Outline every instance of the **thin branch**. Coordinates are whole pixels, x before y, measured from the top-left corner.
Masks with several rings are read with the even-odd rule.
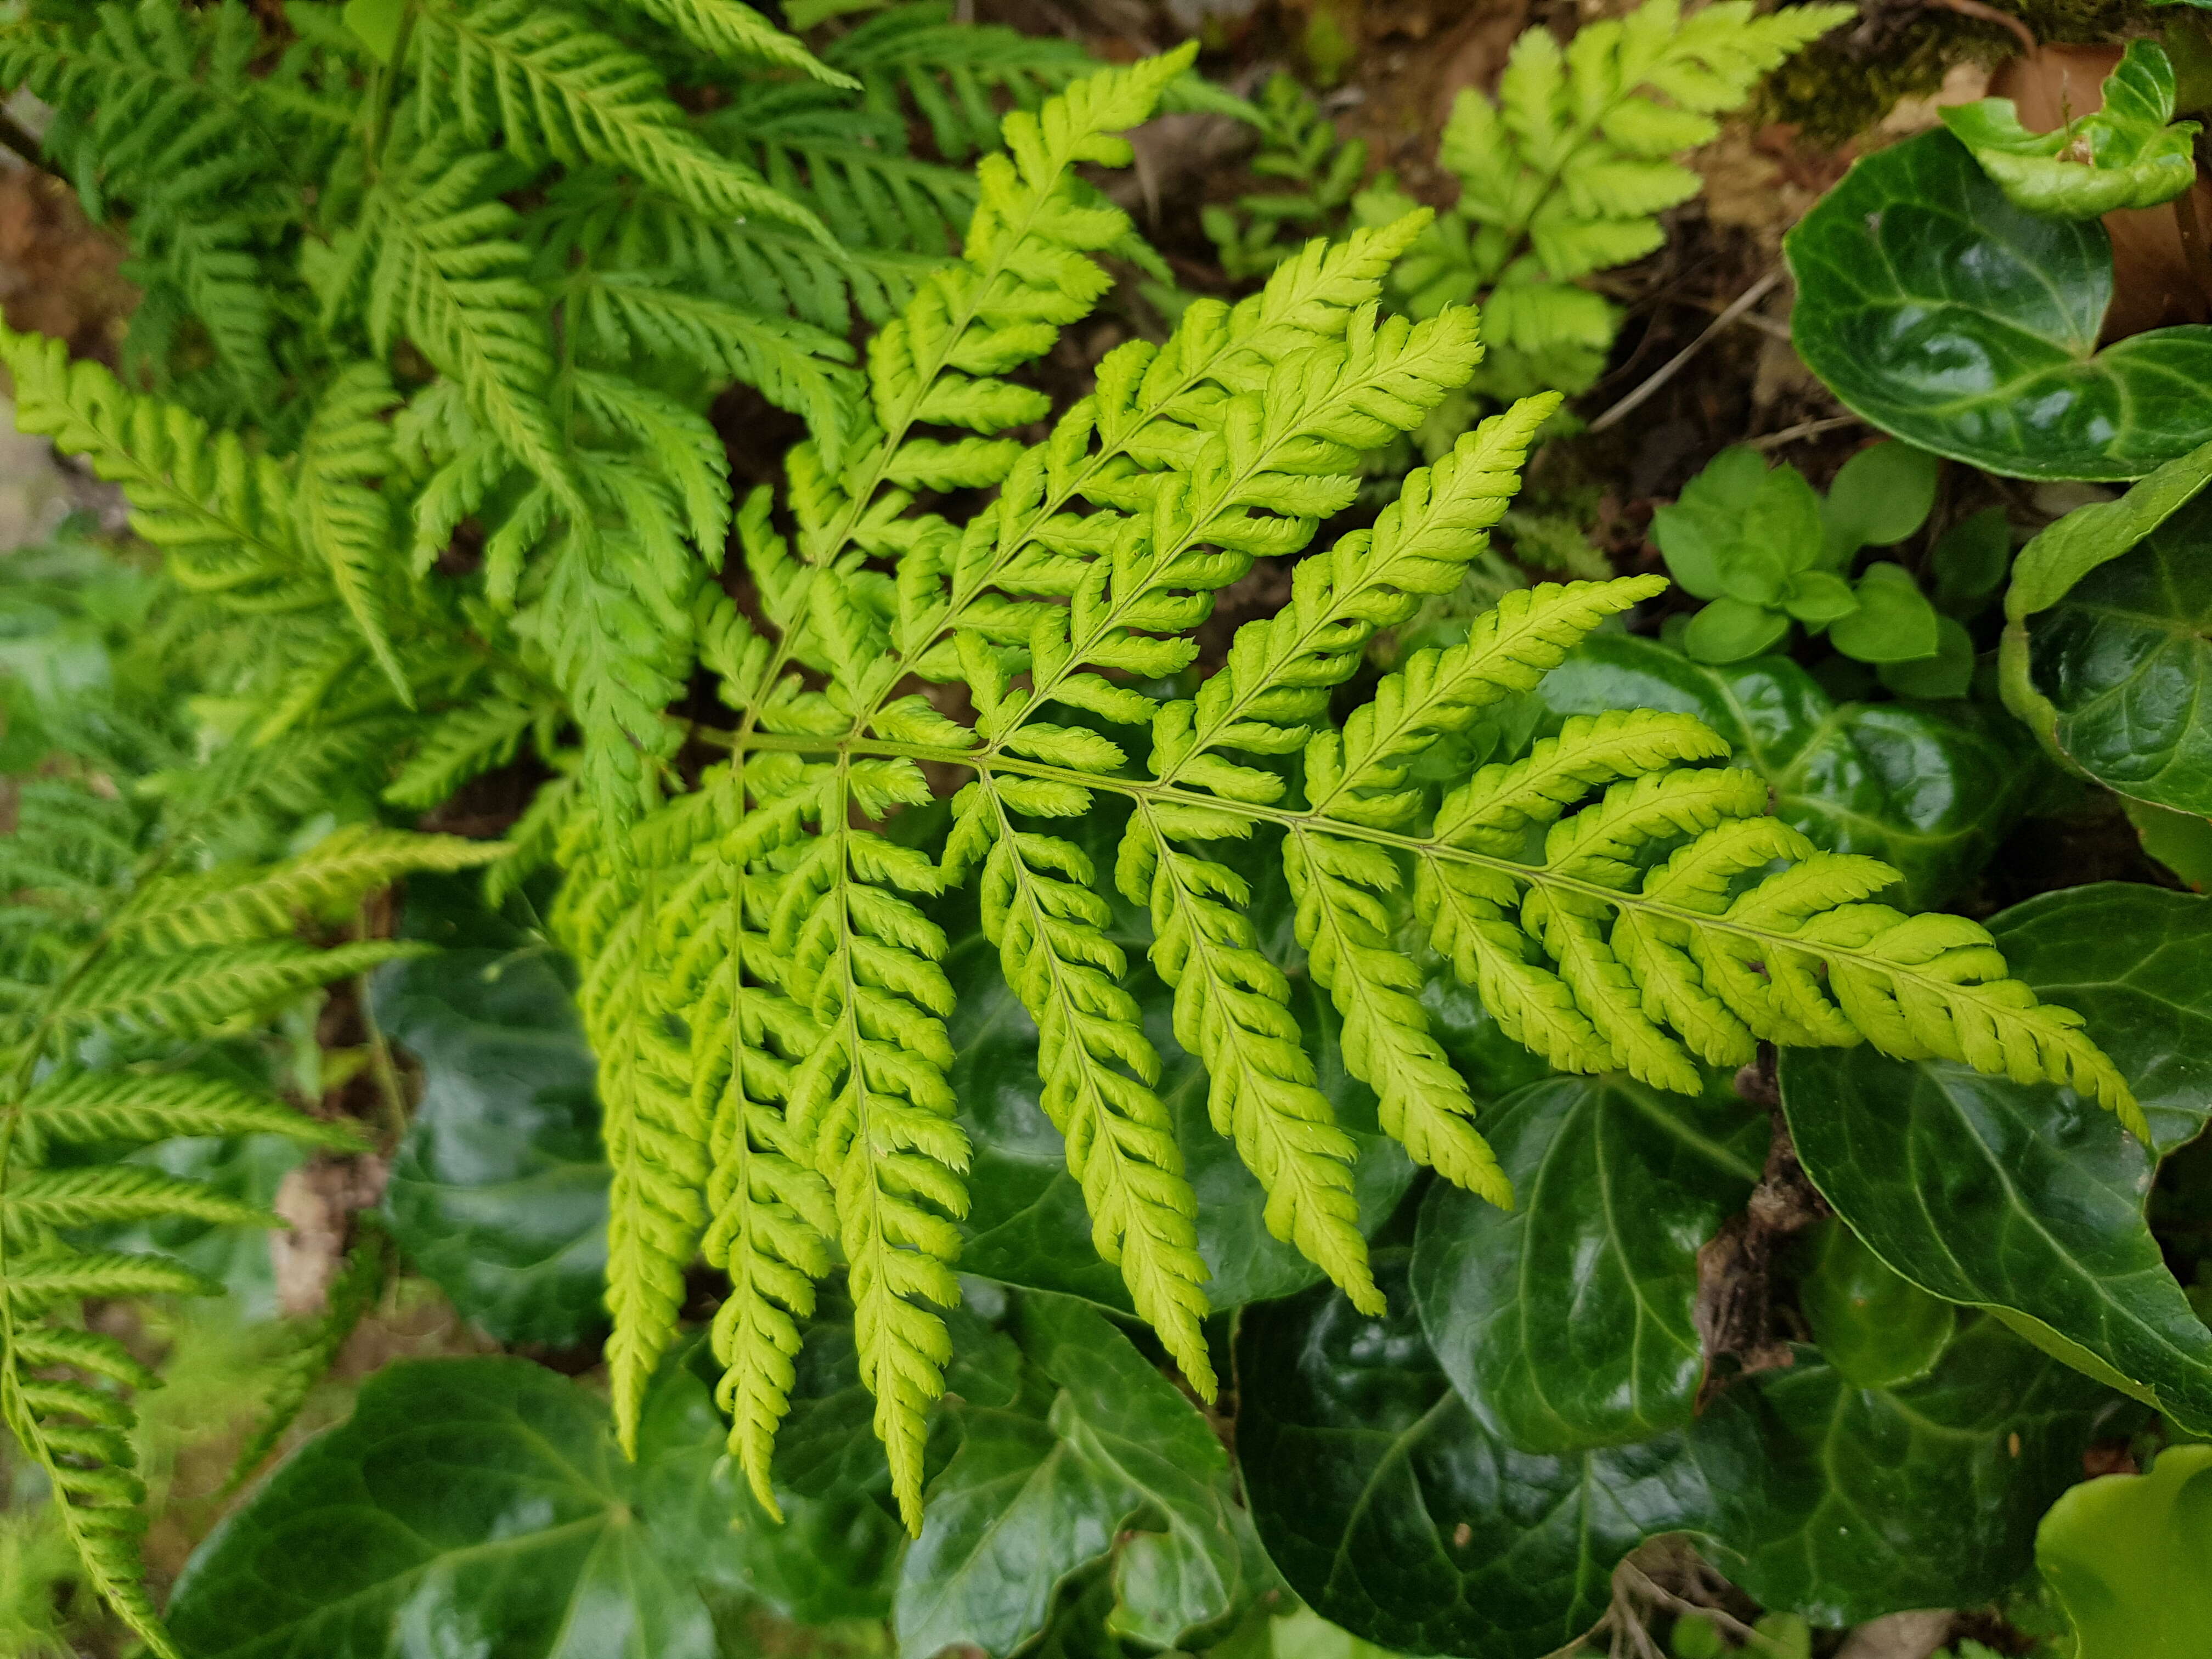
[[[1792,442],[1855,425],[1862,426],[1867,423],[1856,415],[1846,414],[1803,422],[1772,433],[1747,440],[1749,447],[1763,450],[1783,447]]]
[[[377,1084],[391,1147],[396,1149],[407,1129],[408,1112],[404,1090],[393,1060],[390,1045],[375,1012],[368,976],[365,974],[355,976],[353,985],[359,1018],[367,1037],[371,1072]],[[369,938],[365,917],[356,915],[354,931],[356,939],[365,941]]]
[[[1787,272],[1779,266],[1748,288],[1691,343],[1638,386],[1592,422],[1587,430],[1593,434],[1615,425],[1654,395],[1664,384],[1695,358],[1710,342],[1773,290],[1784,279]]]

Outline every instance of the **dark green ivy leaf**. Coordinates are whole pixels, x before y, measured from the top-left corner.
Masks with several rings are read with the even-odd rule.
[[[350,1420],[303,1446],[201,1545],[178,1584],[167,1616],[180,1648],[193,1659],[441,1659],[463,1652],[512,1659],[715,1659],[714,1626],[698,1584],[743,1577],[746,1536],[731,1527],[702,1528],[698,1483],[735,1484],[717,1473],[723,1431],[699,1382],[679,1370],[667,1376],[649,1404],[636,1465],[621,1457],[604,1403],[572,1382],[525,1360],[494,1358],[398,1363],[376,1373],[363,1388]]]
[[[1243,1611],[1273,1577],[1234,1495],[1227,1455],[1205,1418],[1102,1314],[1072,1298],[1031,1294],[1020,1298],[1014,1323],[1024,1360],[1018,1395],[999,1401],[957,1397],[957,1378],[949,1378],[945,1416],[958,1448],[927,1490],[922,1533],[908,1553],[895,1616],[902,1650],[920,1659],[957,1643],[1000,1659],[1045,1627],[1056,1589],[1110,1556],[1114,1600],[1105,1630],[1151,1648],[1174,1646]]]
[[[1731,744],[1738,758],[1765,775],[1774,793],[1774,813],[1827,849],[1876,856],[1901,871],[1912,907],[1941,904],[1972,880],[2020,814],[2036,756],[2016,727],[1984,721],[1974,709],[1836,702],[1796,663],[1778,657],[1717,667],[1697,664],[1654,641],[1619,634],[1592,636],[1545,679],[1540,692],[1559,715],[1633,707],[1694,713]]]
[[[1888,1390],[1855,1388],[1814,1348],[1799,1349],[1792,1367],[1765,1372],[1723,1390],[1690,1436],[1714,1506],[1710,1522],[1719,1565],[1757,1601],[1796,1612],[1818,1625],[1848,1625],[1907,1609],[1992,1601],[2030,1568],[2038,1517],[2080,1475],[2081,1451],[2130,1407],[2117,1395],[2020,1340],[1994,1320],[1983,1319],[1956,1338],[1931,1374]]]
[[[2212,496],[2200,495],[2162,520],[2130,551],[2090,569],[2051,608],[2028,621],[2029,678],[2050,710],[2051,738],[2064,754],[2100,781],[2136,799],[2197,816],[2212,814],[2212,725],[2202,714],[2212,690],[2212,567],[2204,552],[2212,530]]]
[[[2043,219],[2013,204],[1950,131],[1934,131],[1862,158],[1785,238],[1785,251],[1800,293],[1792,332],[1803,359],[1847,406],[1877,426],[1921,447],[2008,476],[2047,479],[2137,478],[2212,437],[2212,407],[2201,391],[2212,378],[2212,328],[2193,325],[2157,330],[2095,349],[2114,281],[2110,240],[2100,223]]]
[[[416,1056],[424,1077],[421,1102],[393,1163],[384,1206],[391,1231],[416,1267],[443,1289],[460,1314],[500,1340],[573,1345],[602,1327],[608,1172],[599,1143],[593,1060],[554,955],[468,947],[391,966],[377,977],[377,1013],[392,1039]]]
[[[1781,1073],[1783,1102],[1802,1161],[1821,1193],[1884,1263],[1925,1291],[1954,1303],[1989,1308],[2039,1345],[2201,1431],[2212,1430],[2212,1338],[2167,1267],[2143,1215],[2155,1158],[2097,1105],[2050,1085],[2027,1086],[1947,1063],[1894,1061],[1863,1048],[1785,1050]],[[2212,901],[2146,886],[2105,883],[2045,894],[2003,913],[1989,925],[2013,972],[2047,1000],[2075,1008],[2136,1091],[2161,1153],[2194,1137],[2212,1112],[2212,1084],[2202,1060],[2212,1048]]]
[[[1519,1452],[1486,1430],[1451,1387],[1422,1332],[1407,1284],[1408,1251],[1376,1250],[1374,1268],[1392,1310],[1380,1318],[1362,1315],[1330,1285],[1243,1312],[1239,1318],[1237,1455],[1255,1523],[1274,1563],[1314,1611],[1369,1641],[1405,1652],[1539,1659],[1572,1641],[1605,1611],[1616,1563],[1647,1538],[1694,1527],[1711,1508],[1703,1477],[1680,1433],[1636,1444],[1556,1456]]]
[[[1422,1202],[1411,1285],[1429,1341],[1459,1394],[1487,1427],[1525,1450],[1561,1452],[1647,1437],[1688,1425],[1705,1361],[1693,1320],[1698,1250],[1751,1194],[1771,1131],[1764,1114],[1753,1115],[1722,1081],[1698,1100],[1663,1094],[1618,1073],[1601,1079],[1558,1077],[1510,1097],[1484,1127],[1516,1193],[1517,1208],[1504,1212],[1447,1183],[1436,1183]]]

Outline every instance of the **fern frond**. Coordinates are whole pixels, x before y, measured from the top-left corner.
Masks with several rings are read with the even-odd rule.
[[[1797,5],[1757,16],[1749,0],[1725,0],[1686,14],[1679,0],[1649,0],[1625,15],[1585,24],[1565,47],[1544,27],[1530,28],[1516,41],[1493,101],[1477,88],[1461,92],[1445,126],[1437,158],[1462,185],[1451,220],[1434,231],[1401,273],[1401,289],[1419,315],[1448,301],[1483,297],[1487,335],[1502,354],[1486,375],[1501,391],[1546,384],[1579,392],[1597,375],[1618,325],[1618,310],[1601,295],[1571,286],[1576,278],[1640,258],[1662,243],[1657,214],[1697,194],[1700,176],[1672,157],[1711,141],[1720,131],[1715,116],[1744,104],[1765,73],[1853,14],[1841,5]],[[1395,191],[1382,191],[1363,211],[1395,211]]]
[[[322,554],[340,602],[404,704],[412,708],[414,697],[389,636],[392,584],[404,575],[391,506],[373,484],[396,470],[388,425],[382,417],[400,401],[382,364],[362,363],[343,371],[325,393],[302,440],[296,498],[300,536],[307,546]]]
[[[20,1117],[20,1132],[34,1160],[46,1143],[150,1142],[166,1139],[273,1133],[340,1151],[360,1151],[364,1143],[359,1129],[346,1121],[313,1119],[276,1099],[223,1077],[186,1071],[94,1071],[68,1073],[46,1079],[27,1091],[10,1109]]]
[[[16,385],[16,422],[21,429],[50,437],[65,453],[86,456],[100,477],[121,484],[132,506],[133,532],[164,552],[169,571],[188,587],[272,608],[313,602],[317,590],[303,581],[304,561],[293,532],[293,489],[279,464],[252,451],[234,434],[212,432],[185,409],[130,393],[99,363],[70,361],[64,342],[14,332],[0,325],[0,354]]]
[[[55,1030],[75,1033],[102,1031],[185,1036],[217,1028],[240,1016],[261,1012],[303,991],[422,952],[424,947],[401,941],[369,941],[320,950],[288,939],[166,955],[143,956],[113,951],[100,956],[53,1006],[50,1013]]]
[[[1210,1399],[1217,1387],[1201,1326],[1208,1310],[1202,1287],[1210,1273],[1196,1247],[1197,1198],[1185,1177],[1170,1114],[1155,1091],[1161,1060],[1143,1031],[1137,1004],[1122,987],[1127,966],[1124,952],[1106,936],[1109,907],[1093,890],[1095,873],[1085,854],[1066,840],[1018,830],[1008,815],[1005,793],[978,782],[955,798],[955,825],[946,856],[952,874],[981,855],[983,931],[1000,951],[1004,976],[1038,1027],[1042,1106],[1064,1138],[1069,1170],[1081,1186],[1100,1257],[1120,1267],[1139,1315],[1153,1326],[1194,1390]]]
[[[755,61],[799,71],[828,86],[852,88],[859,83],[822,63],[798,40],[775,27],[752,8],[733,0],[629,0],[640,10],[677,30],[702,52],[720,58]]]
[[[356,825],[336,830],[306,852],[276,866],[252,871],[222,870],[163,878],[142,889],[116,922],[118,936],[169,950],[214,947],[289,936],[304,919],[332,921],[351,913],[364,896],[416,870],[450,873],[492,863],[506,851],[501,844]]]
[[[625,271],[600,273],[589,283],[571,286],[572,321],[596,356],[625,367],[642,357],[661,357],[751,385],[773,404],[803,416],[832,465],[841,457],[846,432],[858,416],[858,378],[841,367],[853,354],[844,341],[801,322],[757,313],[685,290],[672,274]],[[674,423],[639,406],[646,389],[634,386],[616,393],[603,381],[594,393],[615,422],[651,440],[660,435],[652,428]],[[691,417],[720,457],[720,441],[703,421]],[[700,537],[702,546],[719,547],[720,534]],[[713,492],[726,501],[726,485]]]
[[[261,1206],[243,1203],[216,1192],[199,1181],[174,1177],[143,1165],[116,1164],[37,1172],[21,1177],[0,1194],[0,1222],[26,1237],[45,1230],[80,1227],[173,1216],[212,1224],[266,1227],[276,1224],[276,1218]]]
[[[495,137],[526,167],[597,161],[631,171],[705,213],[777,219],[827,240],[828,233],[801,207],[698,140],[649,63],[561,7],[538,0],[419,0],[410,40],[418,87],[435,90],[439,126],[449,119],[469,144],[487,148]],[[738,8],[691,2],[681,9],[696,22],[732,22]]]
[[[723,1369],[716,1401],[731,1419],[729,1444],[763,1510],[781,1519],[769,1470],[775,1432],[789,1407],[801,1336],[798,1321],[814,1312],[814,1283],[830,1270],[838,1225],[831,1188],[811,1166],[811,1149],[799,1145],[787,1116],[794,1056],[808,1053],[821,1036],[811,1018],[776,988],[787,974],[789,960],[773,950],[766,932],[765,880],[745,877],[711,842],[699,849],[690,872],[672,889],[661,918],[662,944],[674,964],[666,993],[670,1006],[684,1007],[690,1032],[694,1109],[711,1118],[705,1255],[725,1273],[731,1286],[711,1327],[714,1351]],[[720,787],[717,828],[731,831],[737,781],[731,775]]]
[[[380,353],[404,335],[459,385],[483,424],[566,509],[580,516],[586,510],[548,400],[554,359],[545,301],[528,276],[528,253],[514,234],[520,221],[498,194],[514,182],[511,162],[496,152],[469,150],[451,138],[425,142],[401,167],[388,170],[363,203],[361,224],[350,245],[349,272],[333,287],[327,309],[366,291],[365,322]]]
[[[1030,36],[1004,27],[951,21],[951,7],[939,0],[896,6],[865,21],[823,50],[826,63],[860,82],[868,109],[903,119],[908,99],[929,128],[935,149],[950,160],[961,161],[992,146],[1001,124],[993,94],[1009,98],[1018,110],[1034,111],[1046,98],[1099,67],[1078,44],[1047,36]]]
[[[534,732],[543,736],[558,720],[558,707],[544,694],[523,686],[502,684],[435,717],[422,732],[412,754],[384,792],[383,799],[393,805],[424,811],[445,800],[471,778],[513,761],[526,738]]]
[[[795,1073],[787,1110],[793,1139],[831,1188],[855,1313],[855,1339],[861,1380],[876,1395],[875,1426],[889,1457],[895,1495],[910,1531],[919,1532],[927,1410],[940,1393],[951,1346],[944,1323],[924,1303],[951,1307],[960,1296],[951,1267],[959,1240],[951,1219],[965,1213],[968,1140],[953,1120],[957,1104],[945,1075],[953,1056],[941,1022],[952,1006],[951,988],[936,961],[945,947],[943,934],[902,893],[934,893],[941,884],[929,859],[842,823],[854,797],[876,791],[876,807],[927,798],[927,787],[912,763],[875,763],[855,791],[841,780],[826,783],[817,835],[783,881],[769,928],[771,947],[789,958],[784,989],[821,1029],[822,1038]]]
[[[585,967],[577,994],[580,1015],[598,1060],[603,1138],[612,1176],[608,1231],[607,1304],[613,1324],[606,1351],[617,1433],[626,1452],[634,1455],[640,1409],[651,1376],[675,1334],[685,1270],[696,1253],[706,1220],[702,1202],[708,1172],[707,1124],[690,1088],[690,1056],[668,1028],[659,990],[663,967],[654,898],[663,872],[612,841],[623,833],[587,811],[569,825],[562,854],[566,877],[550,920],[555,933]]]

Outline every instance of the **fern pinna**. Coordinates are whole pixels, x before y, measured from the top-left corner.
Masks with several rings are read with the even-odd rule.
[[[1342,1014],[1346,1065],[1380,1095],[1382,1123],[1421,1164],[1502,1204],[1510,1194],[1418,1000],[1425,974],[1457,974],[1511,1034],[1555,1065],[1695,1090],[1698,1065],[1747,1062],[1759,1042],[1855,1043],[2075,1085],[2141,1127],[2128,1088],[2066,1011],[2037,1005],[1972,922],[1882,906],[1895,872],[1872,860],[1825,853],[1765,814],[1765,788],[1692,718],[1640,710],[1583,719],[1437,791],[1415,762],[1536,682],[1587,634],[1659,591],[1656,577],[1545,586],[1510,595],[1452,649],[1418,653],[1340,720],[1334,709],[1374,635],[1455,584],[1512,497],[1518,467],[1555,398],[1527,398],[1468,434],[1374,523],[1302,561],[1282,614],[1240,629],[1218,672],[1187,685],[1212,595],[1263,557],[1296,555],[1355,493],[1360,454],[1417,426],[1481,357],[1473,312],[1386,319],[1377,296],[1425,216],[1307,248],[1238,306],[1198,301],[1164,344],[1122,344],[1040,442],[1000,435],[1048,414],[1044,398],[1011,378],[1107,289],[1093,258],[1127,229],[1073,169],[1127,156],[1114,132],[1145,118],[1181,54],[1094,76],[1006,125],[1007,155],[987,158],[964,252],[870,343],[866,428],[792,453],[785,528],[763,491],[736,515],[756,605],[713,606],[700,638],[733,721],[696,789],[629,826],[568,795],[556,832],[568,875],[555,927],[585,963],[582,997],[603,1072],[615,1182],[609,1361],[624,1424],[673,1330],[686,1267],[701,1247],[732,1286],[713,1326],[733,1446],[763,1499],[814,1281],[841,1256],[850,1274],[860,1364],[908,1520],[919,1509],[927,1407],[940,1389],[968,1148],[945,1078],[951,991],[929,897],[971,879],[1006,980],[1038,1026],[1043,1094],[1106,1256],[1194,1387],[1212,1389],[1194,1211],[1100,887],[1110,877],[1053,825],[1119,798],[1128,819],[1111,881],[1152,916],[1152,961],[1173,989],[1176,1039],[1205,1064],[1212,1117],[1268,1190],[1267,1220],[1367,1308],[1379,1304],[1352,1196],[1351,1156],[1289,1008],[1287,981],[1254,938],[1231,848],[1250,842],[1284,863],[1309,967]],[[887,826],[933,796],[927,765],[960,778],[936,856]],[[995,489],[963,523],[919,503],[923,491]]]
[[[205,1294],[216,1288],[166,1257],[100,1249],[86,1230],[167,1217],[270,1227],[274,1216],[150,1164],[53,1155],[76,1149],[105,1154],[174,1137],[275,1134],[343,1152],[362,1149],[352,1124],[314,1119],[209,1057],[210,1039],[247,1030],[287,1000],[422,948],[386,939],[316,945],[295,936],[301,921],[332,921],[407,871],[480,866],[503,850],[495,845],[362,827],[335,831],[306,853],[279,863],[182,869],[143,807],[86,781],[51,774],[15,785],[16,829],[0,846],[8,902],[0,907],[0,1416],[46,1478],[90,1582],[155,1654],[174,1655],[143,1586],[136,1538],[143,1528],[129,1394],[159,1380],[118,1338],[85,1327],[78,1315],[87,1299]]]

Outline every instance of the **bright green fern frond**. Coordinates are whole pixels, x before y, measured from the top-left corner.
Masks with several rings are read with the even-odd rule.
[[[804,209],[699,141],[650,64],[571,13],[542,0],[418,0],[411,39],[418,87],[434,90],[437,109],[427,122],[441,126],[449,119],[470,143],[487,147],[495,137],[526,167],[596,161],[627,169],[706,213],[776,219],[828,239],[828,234]],[[717,12],[727,24],[735,9],[693,2],[684,9],[699,21]]]
[[[755,9],[735,0],[629,0],[636,9],[678,30],[702,52],[726,58],[756,61],[799,71],[823,83],[850,88],[859,84],[850,77],[823,64],[801,42],[772,25]]]
[[[55,1030],[76,1033],[109,1031],[187,1036],[216,1029],[240,1016],[260,1013],[304,991],[422,951],[424,947],[398,941],[369,941],[320,950],[288,939],[166,955],[109,951],[100,957],[53,1006],[50,1013]]]
[[[272,1226],[277,1218],[260,1206],[243,1203],[216,1192],[199,1181],[173,1177],[155,1169],[129,1164],[36,1172],[24,1176],[0,1194],[0,1224],[8,1226],[20,1241],[49,1230],[143,1220],[171,1216],[214,1224]]]
[[[787,1412],[801,1337],[798,1322],[815,1310],[815,1282],[831,1269],[839,1229],[831,1188],[811,1165],[811,1149],[799,1145],[786,1115],[796,1058],[811,1051],[822,1036],[812,1018],[777,988],[788,974],[789,960],[773,949],[766,931],[771,884],[726,857],[720,834],[702,845],[686,877],[672,888],[661,920],[663,946],[673,962],[665,999],[690,1024],[694,1108],[711,1119],[705,1255],[727,1275],[730,1287],[711,1328],[714,1351],[723,1369],[716,1399],[731,1420],[729,1444],[762,1506],[780,1519],[769,1469],[775,1429]],[[734,830],[735,778],[715,802],[718,830]]]
[[[22,1143],[34,1159],[47,1143],[151,1142],[165,1139],[272,1133],[342,1151],[359,1151],[364,1143],[359,1130],[347,1122],[312,1118],[276,1099],[220,1075],[180,1071],[97,1070],[60,1074],[40,1082],[14,1105]]]
[[[264,870],[222,870],[165,878],[142,890],[116,923],[118,935],[170,951],[240,944],[290,935],[304,919],[331,922],[352,913],[362,897],[416,870],[453,872],[492,863],[506,851],[501,844],[358,825],[336,830],[304,854]]]
[[[852,356],[850,347],[834,336],[786,318],[760,314],[687,290],[674,273],[607,272],[572,289],[572,322],[595,357],[623,368],[653,356],[711,370],[753,386],[771,402],[803,416],[831,465],[841,459],[847,433],[858,419],[859,378],[841,366]],[[652,417],[630,407],[644,394],[642,387],[608,409],[616,422],[652,440]],[[693,417],[719,454],[720,441],[704,422]],[[700,537],[702,546],[719,547],[720,534]],[[714,492],[726,500],[726,487]]]
[[[1153,1326],[1194,1390],[1210,1399],[1216,1385],[1201,1327],[1208,1308],[1202,1287],[1211,1273],[1196,1249],[1197,1198],[1185,1177],[1169,1110],[1154,1091],[1161,1060],[1143,1031],[1137,1003],[1121,986],[1128,969],[1125,955],[1105,934],[1109,913],[1087,855],[1066,841],[1018,829],[1008,814],[1007,791],[976,783],[957,796],[947,860],[953,870],[981,856],[982,927],[1000,953],[1005,977],[1038,1026],[1042,1106],[1065,1139],[1068,1170],[1081,1185],[1099,1255],[1121,1267],[1138,1314]]]
[[[449,140],[425,143],[404,167],[387,173],[363,203],[362,222],[349,250],[352,274],[331,289],[337,300],[348,300],[365,283],[365,322],[380,353],[403,336],[459,384],[486,428],[571,513],[585,511],[548,399],[554,361],[545,301],[527,277],[528,253],[514,235],[519,220],[497,194],[514,183],[512,163],[499,153],[469,150]]]
[[[938,963],[945,936],[904,895],[934,893],[940,879],[927,857],[843,824],[851,801],[874,793],[878,813],[893,800],[927,799],[927,787],[912,763],[874,763],[854,786],[836,779],[824,787],[818,834],[783,880],[769,927],[770,947],[788,957],[784,989],[823,1034],[793,1075],[787,1112],[794,1143],[831,1188],[855,1313],[855,1337],[861,1380],[877,1396],[875,1424],[889,1457],[895,1494],[909,1529],[919,1532],[927,1412],[941,1390],[951,1346],[943,1321],[927,1305],[955,1306],[960,1293],[950,1265],[959,1246],[951,1219],[966,1212],[967,1138],[952,1121],[957,1105],[945,1074],[953,1058],[942,1021],[953,1005],[951,988]]]
[[[475,776],[514,760],[526,737],[538,733],[542,749],[550,750],[549,730],[558,722],[558,704],[544,690],[518,684],[504,684],[436,717],[422,732],[410,757],[383,793],[385,799],[397,805],[424,811],[449,799],[461,785]]]
[[[550,921],[556,933],[585,966],[578,995],[579,1012],[598,1060],[603,1139],[612,1174],[608,1231],[607,1304],[613,1324],[606,1354],[617,1425],[625,1451],[634,1453],[640,1407],[654,1369],[675,1334],[686,1269],[697,1251],[705,1221],[703,1199],[708,1171],[708,1125],[690,1089],[689,1055],[668,1027],[659,992],[664,964],[654,900],[665,873],[617,844],[600,818],[586,813],[570,826],[562,859],[567,874]]]
[[[396,470],[386,415],[400,401],[382,364],[362,363],[343,371],[324,394],[302,440],[295,500],[301,539],[324,558],[339,599],[404,704],[413,707],[413,695],[388,635],[395,584],[405,579],[392,507],[374,484]]]
[[[1481,298],[1487,336],[1499,356],[1486,368],[1481,389],[1504,396],[1547,385],[1580,392],[1600,374],[1620,321],[1618,308],[1601,295],[1573,285],[1577,278],[1643,258],[1663,240],[1656,215],[1698,193],[1701,178],[1672,157],[1711,141],[1720,130],[1714,116],[1745,104],[1763,76],[1788,57],[1854,15],[1843,5],[1800,5],[1756,16],[1749,0],[1727,0],[1685,15],[1679,0],[1650,0],[1626,15],[1584,24],[1564,48],[1546,27],[1529,28],[1515,44],[1494,101],[1476,88],[1461,92],[1444,128],[1438,159],[1461,182],[1459,201],[1401,271],[1399,292],[1416,315],[1451,301]],[[1358,199],[1361,215],[1387,216],[1401,210],[1406,198],[1386,181]]]
[[[133,531],[166,554],[169,572],[189,587],[274,608],[313,601],[316,589],[304,585],[302,556],[295,537],[292,485],[279,464],[247,448],[234,434],[212,432],[185,410],[130,393],[99,363],[70,361],[64,342],[0,328],[0,352],[16,385],[16,420],[21,429],[49,436],[65,453],[85,455],[100,477],[121,484],[133,506]]]

